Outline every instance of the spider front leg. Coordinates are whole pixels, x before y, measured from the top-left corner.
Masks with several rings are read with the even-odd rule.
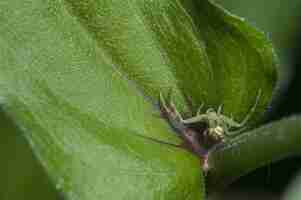
[[[221,104],[218,108],[217,113],[219,115],[221,115],[222,111],[222,106]]]
[[[166,112],[167,118],[169,118],[171,120],[180,122],[180,123],[188,125],[189,124],[201,122],[207,123],[208,119],[207,115],[205,114],[200,114],[203,104],[200,106],[195,117],[192,117],[187,119],[183,119],[183,118],[176,108],[175,104],[170,100],[167,104],[162,94],[161,92],[160,95],[160,105],[161,109],[165,114]],[[170,99],[170,97],[168,98]]]
[[[164,116],[170,120],[179,121],[179,122],[183,121],[183,119],[181,115],[177,110],[174,104],[170,99],[170,94],[169,97],[169,103],[166,103],[166,102],[161,92],[159,95],[160,102],[159,100],[160,111],[164,114]]]
[[[245,126],[244,126],[247,121],[242,122],[244,123],[239,123],[233,120],[231,116],[231,118],[221,114],[220,113],[219,117],[223,123],[222,122],[223,126],[222,127],[224,131],[224,135],[227,137],[231,137],[231,138],[239,135],[249,127]],[[234,128],[238,129],[234,131],[232,131],[230,130]]]
[[[245,127],[240,128],[240,129],[233,131],[229,131],[225,132],[225,135],[228,137],[232,137],[232,138],[242,134],[242,133],[248,129],[249,128],[245,126]]]
[[[203,106],[204,106],[204,102],[203,104],[202,102],[197,111],[197,116],[200,115],[201,115]]]
[[[185,119],[182,120],[182,123],[187,124],[200,123],[204,122],[202,123],[208,123],[208,116],[205,114],[200,114],[202,115],[197,115],[197,116]]]
[[[235,121],[234,121],[232,117],[231,118],[222,115],[223,120],[225,123],[227,127],[225,131],[225,135],[230,137],[234,137],[239,135],[243,132],[249,127],[245,126],[251,117],[253,113],[254,113],[257,106],[260,98],[261,96],[261,90],[259,90],[257,95],[256,100],[250,111],[240,123]],[[232,131],[228,131],[232,128],[239,128],[238,130]]]
[[[240,123],[235,121],[231,118],[224,115],[219,115],[219,116],[221,119],[228,127],[230,129],[234,127],[235,128],[240,128],[244,126],[246,122]]]
[[[245,126],[250,119],[251,117],[254,113],[258,104],[259,100],[261,96],[261,90],[259,90],[254,104],[247,115],[245,117],[241,122],[236,122],[236,121],[232,119],[234,118],[229,118],[225,116],[223,120],[232,127],[237,128],[241,128]]]

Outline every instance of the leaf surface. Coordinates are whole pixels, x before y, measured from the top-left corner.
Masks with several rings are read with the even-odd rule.
[[[161,117],[157,106],[159,92],[166,93],[173,88],[173,100],[181,112],[191,115],[203,101],[208,109],[223,104],[225,112],[233,115],[238,120],[242,119],[253,105],[259,89],[264,91],[253,118],[255,121],[260,119],[270,99],[276,78],[274,55],[270,44],[263,35],[237,18],[205,0],[190,0],[186,1],[172,0],[57,0],[46,1],[13,0],[0,3],[0,94],[2,107],[26,135],[33,149],[59,190],[69,199],[142,199],[191,199],[202,199],[204,195],[204,186],[199,158],[174,145],[181,145],[181,140]],[[191,102],[187,101],[185,95]]]

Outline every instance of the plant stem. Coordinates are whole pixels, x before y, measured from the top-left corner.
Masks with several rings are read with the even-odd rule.
[[[292,156],[300,155],[301,149],[301,116],[295,116],[288,118],[282,120],[270,123],[261,127],[245,133],[239,136],[234,138],[226,143],[217,146],[209,152],[208,159],[209,170],[207,178],[209,190],[213,189],[222,188],[228,185],[238,178],[246,174],[255,169],[270,163]]]

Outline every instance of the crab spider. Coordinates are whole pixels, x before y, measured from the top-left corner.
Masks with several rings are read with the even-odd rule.
[[[210,108],[204,113],[202,113],[203,104],[200,106],[195,116],[190,118],[184,119],[181,115],[177,110],[174,104],[171,101],[168,106],[164,100],[162,94],[160,94],[160,101],[161,105],[166,112],[167,110],[167,118],[172,121],[173,127],[179,130],[179,127],[188,127],[193,124],[200,123],[204,123],[208,128],[202,133],[207,137],[212,139],[216,141],[224,141],[226,136],[235,136],[241,133],[245,128],[244,127],[249,120],[251,116],[254,112],[258,104],[259,99],[261,95],[261,90],[259,90],[254,106],[252,107],[250,111],[242,121],[243,122],[237,122],[230,117],[222,114],[222,106],[219,106],[217,110]],[[235,128],[239,130],[233,131],[229,130]]]
[[[216,111],[212,108],[207,109],[207,111],[203,114],[201,114],[201,109],[202,111],[203,103],[199,108],[197,113],[196,116],[186,119],[182,119],[182,123],[187,125],[195,123],[200,123],[202,122],[207,124],[209,128],[208,128],[211,133],[220,136],[224,135],[231,136],[236,135],[241,132],[246,124],[249,120],[251,116],[254,112],[258,104],[261,94],[261,90],[259,90],[255,103],[248,114],[245,117],[242,121],[243,122],[237,122],[235,121],[231,118],[227,116],[222,114],[222,106],[219,106],[217,111]],[[237,131],[230,132],[231,127],[232,128],[241,128]]]

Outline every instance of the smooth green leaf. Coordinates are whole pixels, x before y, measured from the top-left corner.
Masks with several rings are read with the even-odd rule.
[[[301,152],[301,116],[294,116],[292,117],[277,121],[245,133],[237,137],[225,144],[218,146],[209,153],[209,166],[211,169],[208,180],[211,190],[226,186],[238,178],[255,169],[268,164],[290,156],[300,156]]]
[[[191,113],[183,95],[188,96],[191,100],[193,112],[203,101],[207,107],[216,107],[223,104],[226,113],[232,113],[237,120],[242,119],[253,105],[259,89],[263,93],[253,118],[258,121],[270,99],[276,78],[274,55],[270,44],[263,35],[240,20],[205,0],[190,0],[186,1],[172,0],[45,0],[13,0],[0,2],[0,94],[2,106],[7,113],[24,132],[33,149],[59,190],[69,199],[180,199],[202,199],[204,195],[204,185],[199,158],[176,146],[182,142],[165,121],[157,116],[159,112],[157,105],[159,92],[167,93],[172,87],[174,100],[180,111]]]

